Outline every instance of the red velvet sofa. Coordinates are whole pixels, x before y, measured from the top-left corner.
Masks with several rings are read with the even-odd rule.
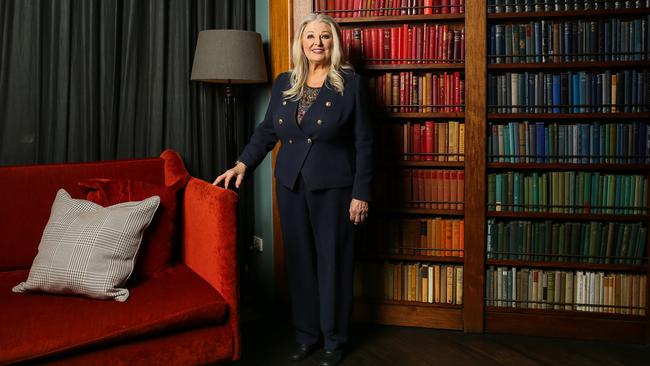
[[[82,297],[31,293],[27,294],[12,293],[12,287],[26,279],[50,213],[50,209],[57,190],[64,187],[75,198],[84,198],[78,181],[91,178],[130,179],[167,186],[189,176],[178,153],[166,150],[159,158],[83,163],[0,167],[0,284],[0,364],[23,363],[47,363],[71,365],[109,364],[114,365],[189,365],[233,361],[240,357],[239,304],[239,290],[236,245],[236,194],[191,177],[184,190],[180,192],[178,205],[180,232],[174,264],[163,276],[136,281],[128,286],[132,294],[127,301],[95,300]]]

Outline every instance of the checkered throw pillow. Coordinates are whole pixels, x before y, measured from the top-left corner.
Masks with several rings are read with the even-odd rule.
[[[134,262],[144,231],[151,221],[160,201],[157,195],[139,202],[126,202],[105,208],[89,201],[73,198],[64,190],[60,188],[53,204],[50,217],[45,229],[27,280],[14,287],[13,292],[40,291],[61,294],[78,294],[97,299],[114,299],[121,302],[126,301],[129,296],[129,290],[123,287],[133,271]]]

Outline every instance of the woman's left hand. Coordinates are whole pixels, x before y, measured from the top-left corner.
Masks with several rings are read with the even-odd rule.
[[[356,199],[352,199],[349,210],[350,216],[350,221],[356,225],[363,223],[366,219],[368,215],[368,202]]]

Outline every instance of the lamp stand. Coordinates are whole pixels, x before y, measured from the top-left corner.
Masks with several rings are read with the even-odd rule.
[[[231,82],[229,79],[228,82],[225,86],[224,91],[225,117],[226,119],[226,160],[227,158],[226,167],[233,165],[238,156],[237,154],[236,131],[236,124],[234,120],[235,116],[235,99],[234,90]]]

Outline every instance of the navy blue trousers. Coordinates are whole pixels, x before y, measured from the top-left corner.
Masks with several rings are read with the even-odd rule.
[[[325,350],[339,349],[347,340],[353,295],[354,226],[349,220],[349,212],[352,188],[350,187],[310,191],[306,189],[301,175],[293,191],[279,184],[276,185],[276,190],[284,243],[291,297],[293,318],[297,343],[314,344],[319,341],[319,334],[323,335]]]

